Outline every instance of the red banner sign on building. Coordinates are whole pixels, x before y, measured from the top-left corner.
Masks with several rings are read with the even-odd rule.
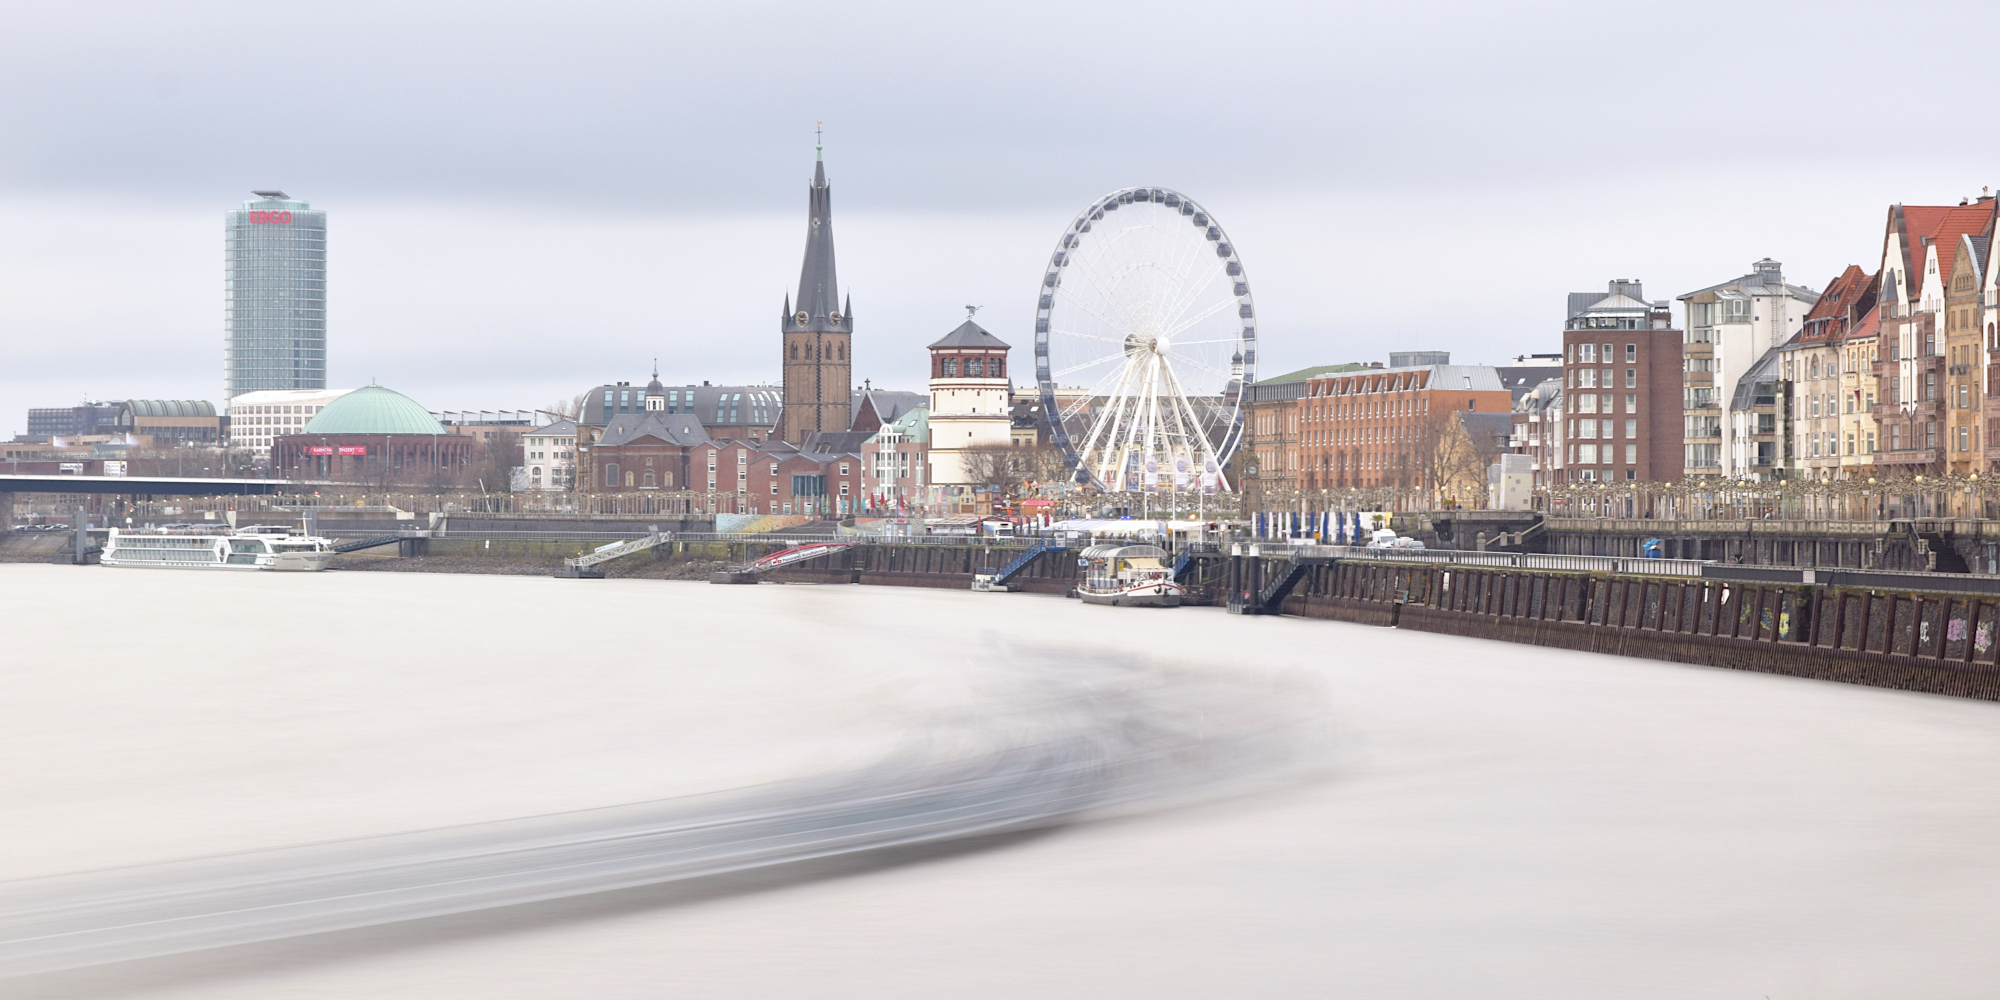
[[[339,446],[337,450],[339,455],[367,455],[367,446]]]
[[[307,446],[304,450],[307,455],[331,455],[335,454],[335,449],[330,446]]]

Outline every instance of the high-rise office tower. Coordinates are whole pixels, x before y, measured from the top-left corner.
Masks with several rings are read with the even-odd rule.
[[[260,390],[325,389],[326,383],[326,213],[311,210],[309,203],[276,191],[252,191],[256,198],[225,214],[225,298],[224,401],[243,393]]]

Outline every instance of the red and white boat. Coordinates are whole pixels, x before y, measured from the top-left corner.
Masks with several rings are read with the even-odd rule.
[[[1079,563],[1083,570],[1083,579],[1075,589],[1075,596],[1088,603],[1118,606],[1175,607],[1181,605],[1186,590],[1174,581],[1168,553],[1154,544],[1094,544],[1081,553]]]

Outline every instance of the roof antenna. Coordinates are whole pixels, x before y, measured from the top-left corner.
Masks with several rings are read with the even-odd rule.
[[[966,305],[965,307],[968,311],[968,322],[972,321],[974,314],[984,306],[972,305]]]

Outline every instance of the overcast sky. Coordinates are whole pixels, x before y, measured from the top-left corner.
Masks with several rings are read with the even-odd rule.
[[[1041,266],[1072,214],[1105,191],[1142,183],[1185,190],[1216,214],[1239,246],[1258,306],[1263,373],[1424,348],[1483,363],[1557,346],[1565,293],[1632,276],[1657,300],[1735,276],[1770,255],[1798,282],[1821,288],[1849,261],[1871,266],[1889,203],[1952,203],[2000,180],[1986,87],[1999,18],[1994,4],[1131,4],[505,4],[11,4],[0,6],[0,433],[25,429],[25,408],[96,398],[221,398],[222,216],[256,188],[279,187],[329,213],[329,370],[337,387],[378,379],[435,409],[535,407],[607,380],[643,380],[656,354],[666,381],[775,381],[779,309],[798,274],[815,121],[824,120],[841,272],[856,312],[856,381],[920,390],[927,344],[981,304],[980,323],[1026,351]]]

